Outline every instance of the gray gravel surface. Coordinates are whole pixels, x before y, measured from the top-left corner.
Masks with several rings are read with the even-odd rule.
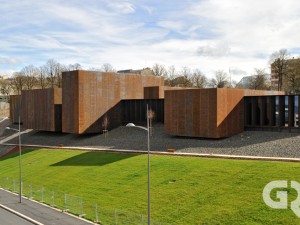
[[[247,131],[229,138],[219,139],[190,138],[184,137],[176,137],[164,134],[163,124],[156,124],[153,129],[153,134],[151,138],[151,151],[165,151],[169,148],[173,148],[176,152],[199,153],[217,154],[238,155],[258,156],[281,157],[289,157],[300,158],[300,133],[277,132],[255,131]],[[67,146],[90,147],[115,149],[138,150],[147,150],[147,132],[138,128],[122,126],[109,132],[106,138],[101,134],[90,134],[82,135],[66,134],[51,132],[41,132],[34,131],[22,135],[22,143],[36,145]],[[18,139],[16,138],[8,142],[18,144]]]

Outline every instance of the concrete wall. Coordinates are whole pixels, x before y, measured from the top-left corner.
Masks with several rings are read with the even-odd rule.
[[[22,101],[21,112],[23,124],[24,128],[45,131],[61,131],[61,114],[62,94],[62,90],[59,88],[49,89],[38,89],[22,91]]]
[[[90,71],[80,71],[67,72],[63,73],[63,89],[62,98],[63,102],[62,113],[62,131],[68,133],[75,133],[79,134],[86,133],[95,133],[103,131],[103,120],[106,116],[110,119],[109,129],[116,127],[121,125],[121,110],[120,101],[124,99],[144,99],[144,86],[162,86],[164,82],[163,78],[159,77],[124,74],[109,73]]]

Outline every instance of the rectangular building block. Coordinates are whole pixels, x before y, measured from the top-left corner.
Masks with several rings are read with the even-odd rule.
[[[45,131],[61,131],[61,118],[62,90],[59,88],[52,88],[48,89],[38,89],[22,91],[22,103],[21,112],[23,124],[24,128]]]
[[[281,95],[285,92],[263,91],[223,88],[225,89],[210,88],[212,89],[193,89],[171,90],[165,91],[165,115],[164,122],[165,132],[170,135],[211,138],[218,138],[229,137],[244,131],[244,96],[269,95]]]
[[[120,101],[124,99],[144,99],[144,86],[162,86],[164,82],[162,77],[136,75],[111,73],[92,71],[84,71],[80,70],[78,71],[64,72],[62,76],[63,81],[62,84],[63,91],[62,96],[63,105],[62,110],[62,131],[66,133],[74,133],[78,134],[87,133],[97,133],[103,131],[105,118],[109,119],[109,124],[107,128],[111,129],[121,125],[122,121],[121,106]]]

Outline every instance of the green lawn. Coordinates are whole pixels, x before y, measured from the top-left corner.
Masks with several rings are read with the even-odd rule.
[[[187,157],[151,156],[151,189],[152,219],[163,223],[189,225],[200,224],[300,224],[300,220],[290,209],[284,210],[272,209],[265,205],[262,199],[262,191],[265,185],[273,180],[294,180],[300,182],[300,163],[292,163],[257,161],[248,161],[213,159]],[[104,213],[99,215],[101,221],[109,221],[103,211],[118,209],[145,215],[147,214],[147,155],[119,154],[61,150],[37,150],[23,152],[23,170],[24,194],[29,193],[28,185],[32,183],[34,187],[44,187],[45,189],[82,197],[85,205],[97,203],[99,207]],[[0,178],[3,184],[7,181],[6,177],[18,179],[18,154],[0,160]],[[296,193],[293,189],[289,189],[289,202],[296,199]],[[85,209],[86,218],[95,219],[94,215],[89,210]],[[49,196],[46,203],[51,204]],[[271,194],[275,196],[275,192]]]

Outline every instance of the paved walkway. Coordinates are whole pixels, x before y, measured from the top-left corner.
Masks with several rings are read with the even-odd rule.
[[[9,136],[1,140],[0,139],[0,144],[2,144],[9,141],[10,140],[11,140],[19,136],[19,133],[20,132],[16,132],[16,133]],[[32,131],[32,129],[28,129],[26,130],[25,130],[21,132],[20,133],[21,135],[24,134],[28,133]],[[21,137],[22,139],[22,136]]]
[[[90,225],[95,223],[90,222],[68,214],[64,213],[60,211],[28,199],[24,198],[22,199],[22,203],[19,203],[19,196],[1,189],[0,190],[0,207],[7,208],[11,209],[11,210],[15,215],[19,213],[23,215],[28,218],[33,219],[31,220],[37,222],[32,224],[56,225]],[[0,225],[2,219],[0,217]]]

